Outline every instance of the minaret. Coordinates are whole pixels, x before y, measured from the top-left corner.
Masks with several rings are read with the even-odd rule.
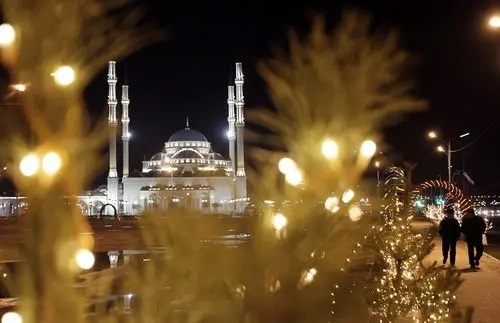
[[[116,145],[116,134],[117,128],[116,109],[117,105],[116,90],[117,77],[116,76],[116,61],[110,61],[108,71],[108,101],[109,113],[108,117],[109,133],[109,173],[108,177],[113,178],[117,177]]]
[[[231,171],[234,176],[235,173],[235,165],[236,167],[235,158],[235,141],[236,137],[235,122],[236,118],[235,117],[235,103],[234,90],[234,86],[228,86],[228,97],[227,101],[228,105],[228,132],[227,134],[229,142],[229,151],[231,163]]]
[[[116,147],[117,127],[116,109],[117,105],[116,88],[117,79],[116,74],[116,62],[110,60],[108,70],[108,101],[109,113],[108,117],[109,137],[109,171],[107,183],[108,199],[108,203],[113,204],[118,210],[118,184]]]
[[[236,176],[241,177],[245,177],[244,146],[244,113],[243,109],[244,107],[244,98],[243,91],[244,77],[242,69],[242,63],[236,63],[236,76],[235,80],[236,90],[236,98],[235,102],[236,108],[236,130],[237,152],[237,167]]]
[[[129,141],[130,137],[129,130],[129,124],[130,120],[129,116],[129,112],[128,110],[130,101],[129,98],[129,89],[128,85],[122,85],[122,96],[121,100],[122,108],[122,120],[121,118],[122,126],[122,131],[123,153],[123,178],[128,177],[129,173]]]

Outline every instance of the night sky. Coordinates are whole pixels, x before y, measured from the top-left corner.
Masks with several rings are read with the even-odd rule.
[[[307,31],[309,13],[314,12],[324,14],[332,25],[337,22],[343,8],[358,8],[372,13],[380,25],[395,28],[401,32],[401,46],[412,53],[419,63],[413,73],[418,93],[429,101],[431,107],[427,112],[411,115],[402,123],[386,131],[386,141],[391,148],[384,152],[388,162],[399,164],[403,161],[410,160],[418,163],[414,176],[416,182],[440,176],[446,178],[446,156],[436,152],[433,144],[425,138],[426,131],[432,128],[440,131],[447,138],[466,132],[472,133],[463,141],[453,144],[455,149],[472,140],[477,140],[462,153],[454,154],[454,165],[460,168],[462,164],[481,190],[500,190],[500,159],[498,155],[500,92],[500,29],[496,34],[486,28],[486,18],[495,8],[495,2],[478,0],[460,1],[395,0],[349,1],[244,1],[142,0],[150,9],[152,22],[168,31],[169,37],[165,42],[150,46],[130,56],[118,60],[119,86],[124,79],[125,69],[130,87],[131,169],[141,169],[141,160],[161,150],[164,143],[172,133],[184,127],[186,116],[190,119],[191,127],[204,133],[218,151],[227,156],[226,126],[227,110],[226,97],[228,83],[234,79],[234,61],[243,62],[245,77],[245,97],[247,109],[268,104],[265,87],[255,70],[256,63],[271,55],[271,46],[285,43],[287,31],[291,28]],[[86,91],[88,106],[93,115],[107,117],[105,62],[103,69]]]

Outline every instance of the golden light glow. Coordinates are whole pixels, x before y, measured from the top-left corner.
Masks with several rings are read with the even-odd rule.
[[[42,161],[42,169],[45,173],[49,175],[53,175],[58,172],[61,167],[62,163],[62,161],[59,155],[55,152],[48,152],[43,156]]]
[[[351,221],[355,222],[360,220],[362,215],[362,211],[360,207],[356,205],[353,206],[348,209],[348,215]]]
[[[444,153],[446,151],[444,147],[445,146],[440,145],[436,147],[436,150],[439,152]]]
[[[11,25],[7,23],[4,23],[0,25],[0,45],[1,47],[5,47],[9,46],[15,41],[16,35],[15,31],[12,25]]]
[[[321,149],[322,149],[322,153],[326,159],[336,159],[338,156],[339,152],[339,148],[337,144],[334,140],[328,139],[323,141]]]
[[[40,163],[39,159],[37,155],[33,153],[26,155],[21,161],[19,165],[19,168],[22,174],[23,175],[28,177],[32,176],[37,173],[38,169],[39,169]]]
[[[296,163],[290,158],[287,157],[280,159],[278,166],[279,169],[281,173],[286,174],[295,170],[297,167]]]
[[[337,197],[333,196],[332,197],[328,197],[325,201],[324,205],[326,209],[333,213],[337,212],[340,209],[339,204],[339,200]]]
[[[352,189],[348,189],[343,193],[342,200],[344,203],[348,203],[354,198],[355,194],[353,190]]]
[[[2,316],[1,323],[22,323],[23,321],[21,315],[16,312],[7,312]]]
[[[286,172],[285,178],[286,182],[293,186],[297,186],[302,183],[303,179],[302,173],[297,169],[295,169],[291,171],[287,173]]]
[[[27,85],[25,84],[20,83],[18,84],[13,84],[12,83],[11,88],[14,90],[18,92],[25,92],[27,88]]]
[[[438,137],[437,132],[433,131],[429,131],[428,134],[427,134],[430,139],[436,139]]]
[[[66,86],[69,85],[74,82],[75,78],[75,73],[72,67],[68,66],[61,66],[53,73],[52,74],[56,83],[62,86]]]
[[[375,165],[376,168],[379,168],[381,164],[380,161],[375,161],[374,165]]]
[[[84,270],[87,270],[93,267],[95,260],[94,254],[91,251],[87,249],[81,249],[77,251],[75,258],[76,263],[78,267]]]
[[[273,226],[277,231],[281,231],[284,227],[285,228],[288,223],[288,221],[286,217],[281,213],[277,212],[273,217]]]
[[[362,156],[366,158],[370,158],[375,154],[376,150],[376,145],[374,141],[370,140],[366,140],[362,143],[360,152]]]
[[[316,274],[317,274],[317,270],[314,268],[310,268],[310,269],[303,272],[302,279],[302,284],[305,285],[309,284],[313,281]]]
[[[490,17],[488,21],[488,24],[490,27],[495,29],[500,28],[500,16],[498,15],[494,15]]]

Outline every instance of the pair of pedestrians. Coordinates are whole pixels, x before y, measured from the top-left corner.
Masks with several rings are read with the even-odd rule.
[[[477,216],[472,208],[466,210],[462,219],[462,225],[460,226],[459,222],[454,216],[454,211],[452,207],[443,209],[445,216],[439,225],[439,233],[442,238],[442,242],[443,264],[446,264],[449,254],[450,263],[453,267],[455,265],[456,255],[456,244],[462,232],[467,243],[469,263],[471,269],[479,268],[480,259],[484,250],[482,239],[486,229],[486,225],[484,221],[481,217]]]

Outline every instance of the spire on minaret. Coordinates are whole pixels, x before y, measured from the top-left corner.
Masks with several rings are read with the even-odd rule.
[[[234,86],[228,86],[228,96],[227,100],[228,106],[228,130],[227,135],[229,143],[229,151],[231,163],[231,170],[235,175],[235,168],[236,164],[235,155],[235,141],[236,137],[235,122],[235,105]]]
[[[186,117],[186,128],[184,129],[190,129],[189,118],[190,117]]]
[[[109,177],[117,177],[116,149],[116,128],[117,124],[116,113],[117,102],[116,93],[116,86],[117,82],[116,71],[116,62],[111,60],[108,64],[108,72],[107,76],[108,88],[108,105],[109,111],[108,115],[109,133],[109,155]]]
[[[236,110],[236,124],[237,156],[236,158],[237,162],[237,167],[236,176],[245,177],[244,156],[244,98],[243,91],[244,77],[242,69],[242,63],[237,62],[236,65],[235,81],[236,89],[236,96],[235,100]]]
[[[122,132],[123,154],[123,177],[128,177],[129,173],[129,141],[130,137],[129,128],[129,124],[130,120],[129,115],[129,105],[130,101],[129,96],[129,89],[128,85],[122,85],[122,96],[121,100],[122,108]]]

